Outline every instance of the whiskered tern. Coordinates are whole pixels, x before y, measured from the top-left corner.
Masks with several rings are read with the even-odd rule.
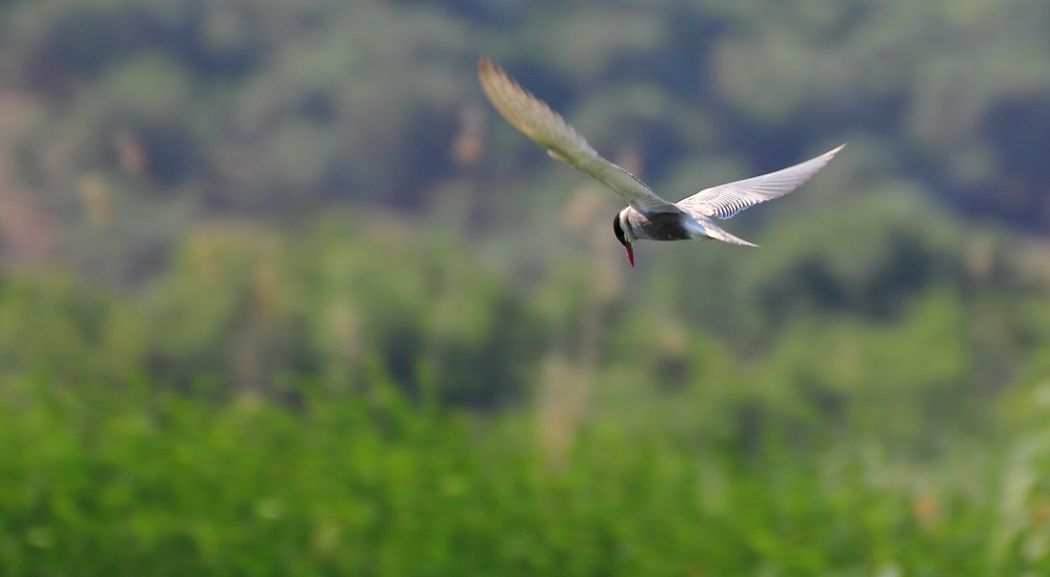
[[[719,228],[714,219],[727,219],[752,206],[786,195],[808,180],[831,160],[846,145],[841,145],[819,156],[784,169],[763,175],[704,189],[676,203],[664,200],[637,178],[619,166],[605,159],[557,113],[541,100],[523,88],[486,57],[478,62],[479,79],[486,96],[505,120],[547,151],[549,155],[593,177],[623,198],[629,204],[613,219],[613,228],[617,239],[625,247],[630,265],[634,266],[633,242],[643,239],[662,241],[697,239],[714,239],[741,246],[758,246]]]

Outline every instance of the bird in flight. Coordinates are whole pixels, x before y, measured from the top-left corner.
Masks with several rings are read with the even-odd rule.
[[[819,156],[778,171],[705,189],[676,203],[663,199],[637,178],[619,166],[605,159],[557,113],[542,101],[523,88],[486,57],[478,62],[479,80],[485,94],[496,109],[509,123],[547,151],[549,155],[591,176],[622,197],[628,204],[613,220],[614,234],[626,250],[628,262],[634,267],[633,243],[642,239],[662,241],[697,239],[714,239],[741,246],[758,246],[721,229],[714,219],[728,219],[750,207],[785,195],[808,180],[831,160],[846,145],[842,145]]]

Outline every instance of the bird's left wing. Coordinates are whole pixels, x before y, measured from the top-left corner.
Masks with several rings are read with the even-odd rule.
[[[478,62],[478,74],[481,85],[487,97],[500,114],[512,125],[546,150],[553,157],[597,179],[622,197],[635,209],[644,213],[668,212],[675,213],[682,212],[677,206],[661,198],[638,179],[622,168],[604,158],[559,115],[543,102],[516,83],[499,67],[486,58]]]
[[[829,162],[845,146],[844,144],[817,157],[775,172],[706,189],[682,200],[677,203],[680,208],[689,212],[695,212],[705,216],[727,219],[754,205],[780,197],[794,190],[808,180]]]

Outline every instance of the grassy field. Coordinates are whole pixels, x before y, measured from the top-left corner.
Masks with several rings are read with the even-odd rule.
[[[29,380],[7,386],[0,410],[0,561],[3,575],[524,575],[1038,575],[1050,569],[1050,497],[1046,492],[1048,429],[1000,443],[953,444],[951,450],[905,455],[890,445],[853,438],[819,439],[799,445],[772,431],[746,450],[706,434],[704,424],[651,422],[637,427],[630,412],[656,407],[620,407],[568,425],[569,437],[554,445],[543,434],[538,410],[482,416],[463,411],[439,411],[411,403],[380,384],[361,397],[306,398],[296,406],[278,405],[249,394],[225,403],[153,392],[147,386],[119,395],[81,387]]]

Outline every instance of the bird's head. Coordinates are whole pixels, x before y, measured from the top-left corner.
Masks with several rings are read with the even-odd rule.
[[[625,248],[629,264],[634,268],[634,256],[631,242],[627,237],[623,226],[621,222],[621,214],[617,214],[613,222],[613,227],[614,233],[617,239]]]

